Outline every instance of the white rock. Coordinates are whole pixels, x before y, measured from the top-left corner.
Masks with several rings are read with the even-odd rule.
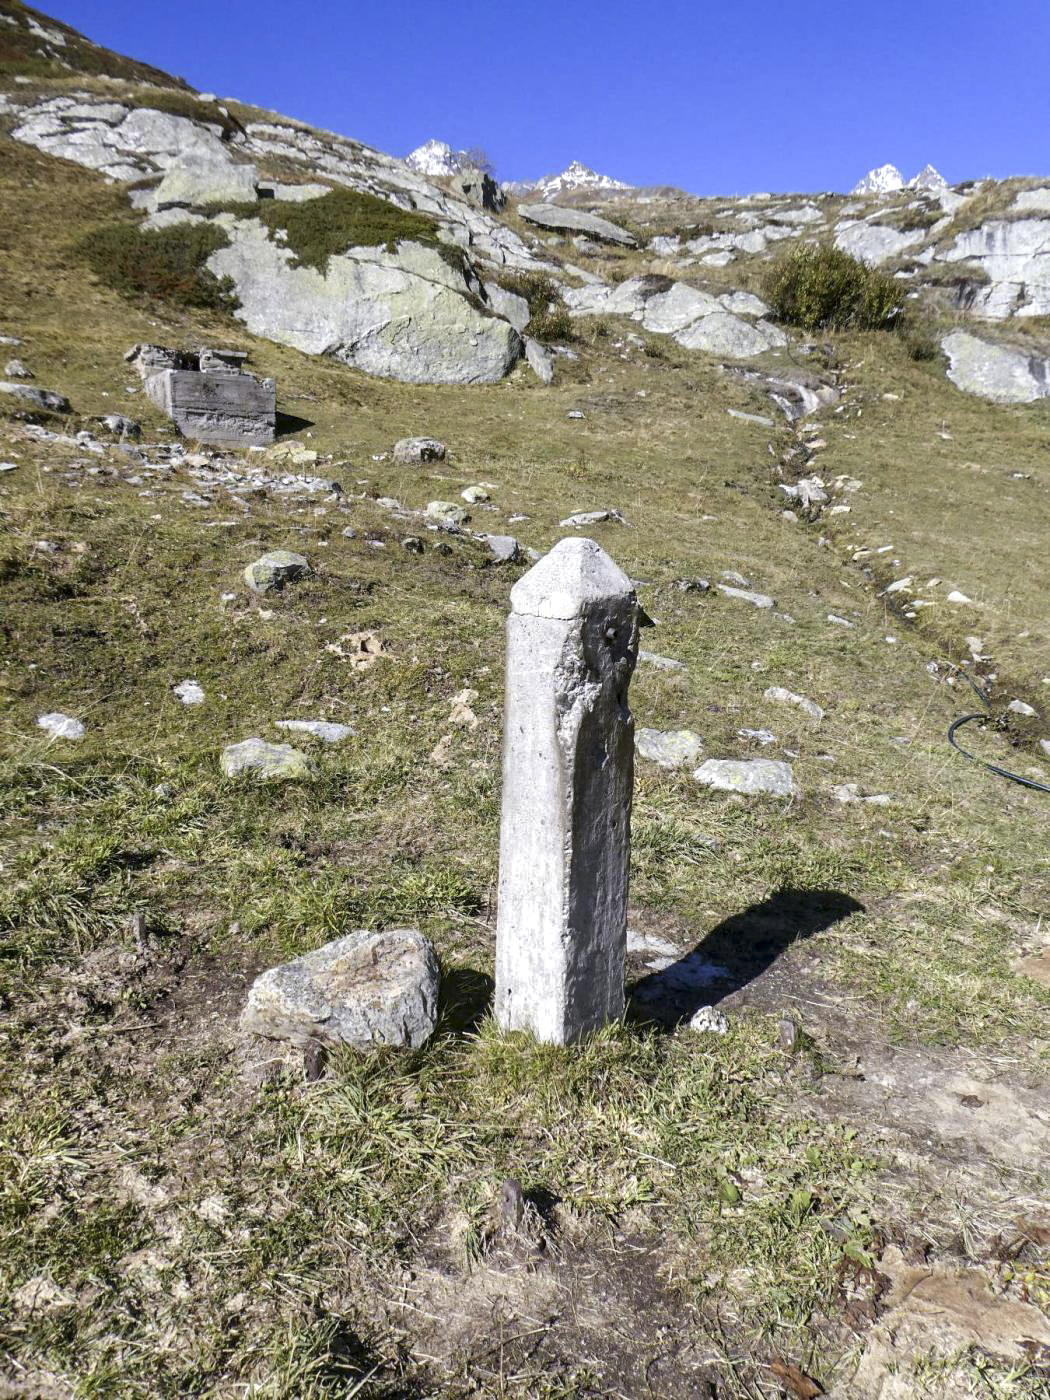
[[[748,590],[734,587],[720,583],[716,586],[725,596],[747,602],[759,609],[770,609],[775,607],[775,601],[771,596]]]
[[[698,1033],[712,1033],[720,1035],[728,1034],[729,1022],[727,1015],[713,1006],[705,1006],[698,1009],[689,1021],[689,1029]]]
[[[186,706],[196,706],[205,702],[205,692],[195,679],[186,679],[173,687],[173,694]]]
[[[1038,717],[1038,712],[1030,705],[1018,699],[1013,699],[1007,707],[1009,711],[1025,717]]]
[[[67,715],[61,712],[48,712],[37,717],[37,726],[49,732],[55,738],[63,738],[73,740],[80,740],[86,732],[84,724],[78,719]]]
[[[770,686],[764,693],[764,697],[767,701],[792,704],[801,709],[813,719],[819,721],[823,719],[825,714],[824,710],[812,700],[779,686]]]
[[[959,590],[953,590],[946,596],[946,601],[953,604],[964,605],[973,605],[973,600]]]
[[[354,735],[354,729],[348,725],[329,721],[292,719],[275,721],[276,727],[289,731],[306,733],[327,743],[338,743]]]

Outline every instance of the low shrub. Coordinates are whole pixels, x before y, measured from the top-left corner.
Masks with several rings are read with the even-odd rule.
[[[575,336],[575,326],[558,287],[549,275],[537,272],[524,272],[515,274],[505,274],[496,280],[503,289],[521,297],[528,302],[530,317],[525,330],[528,335],[544,342],[569,340]]]
[[[902,294],[901,284],[877,269],[868,267],[843,251],[827,245],[814,246],[802,245],[778,260],[769,271],[764,282],[765,295],[778,319],[811,331],[826,329],[891,329],[901,314]]]
[[[92,231],[79,245],[80,254],[103,283],[123,295],[134,298],[144,296],[189,308],[229,311],[236,306],[231,278],[218,278],[205,267],[209,255],[229,244],[225,230],[210,224],[185,224],[157,230],[142,230],[133,223],[106,224]]]

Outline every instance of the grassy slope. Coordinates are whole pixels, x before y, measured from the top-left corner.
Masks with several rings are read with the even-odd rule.
[[[951,1151],[917,1159],[835,1101],[853,1057],[890,1043],[958,1057],[1011,1086],[1044,1078],[1048,993],[1010,965],[1037,945],[1047,890],[1044,798],[1001,783],[949,755],[943,733],[962,701],[925,670],[944,646],[889,615],[849,556],[855,544],[893,542],[903,570],[939,575],[988,606],[974,623],[1027,696],[1046,666],[1046,586],[1025,539],[1046,529],[1045,409],[977,406],[877,336],[838,342],[851,386],[847,414],[825,417],[828,466],[865,482],[832,536],[780,518],[765,430],[728,418],[727,406],[764,410],[701,356],[650,357],[597,336],[549,391],[527,379],[471,390],[392,385],[157,307],[136,308],[91,285],[68,250],[87,224],[110,217],[123,198],[83,172],[5,143],[0,178],[4,318],[41,384],[67,391],[83,416],[129,408],[162,433],[119,358],[133,341],[236,343],[278,381],[282,409],[307,419],[347,504],[253,499],[246,515],[219,494],[208,510],[183,503],[188,477],[141,486],[68,470],[77,452],[29,443],[8,419],[0,445],[19,470],[2,476],[2,735],[5,1130],[0,1145],[3,1347],[12,1384],[24,1370],[58,1394],[119,1395],[338,1395],[375,1366],[366,1394],[617,1394],[686,1394],[707,1374],[728,1394],[775,1394],[767,1361],[780,1352],[826,1381],[859,1344],[845,1323],[844,1274],[887,1238],[928,1241],[987,1267],[988,1238],[1039,1192],[1033,1164],[953,1176]],[[568,1054],[470,1028],[483,1005],[491,966],[498,803],[502,629],[513,572],[485,569],[473,545],[409,556],[378,494],[418,507],[480,479],[497,483],[482,528],[523,511],[522,541],[546,549],[568,511],[615,504],[630,523],[594,532],[635,578],[659,627],[646,644],[689,665],[687,675],[640,670],[631,690],[638,723],[698,728],[712,756],[749,752],[736,729],[769,726],[794,760],[804,796],[789,809],[698,792],[688,777],[638,770],[632,926],[733,963],[743,931],[728,921],[785,888],[855,899],[864,909],[795,943],[786,925],[774,979],[723,1040],[626,1026]],[[409,1060],[339,1058],[320,1085],[306,1086],[296,1065],[239,1042],[232,1025],[253,971],[356,925],[409,922],[431,934],[445,961],[449,1002],[441,1036]],[[217,749],[292,715],[349,720],[357,739],[316,753],[317,779],[277,790],[231,785],[218,775]],[[242,565],[272,546],[302,549],[316,575],[260,607],[239,581]],[[528,1249],[493,1236],[489,1206],[505,1175],[520,1175],[533,1203]],[[711,595],[681,594],[676,579],[741,570],[795,623]],[[420,431],[447,441],[451,462],[418,472],[370,460],[398,437]],[[324,645],[366,627],[390,642],[391,657],[355,674]],[[89,736],[77,747],[47,742],[33,718],[56,707],[84,717]],[[821,727],[762,699],[769,684],[805,692],[829,711]],[[775,1012],[794,1012],[814,1037],[794,1059],[776,1051]],[[845,780],[894,796],[890,808],[839,805],[829,787]],[[451,697],[476,689],[477,731],[450,728]],[[189,675],[204,684],[207,704],[184,710],[169,687]],[[1039,1381],[992,1371],[1001,1396],[1036,1396]],[[54,1289],[49,1306],[26,1305],[27,1278]],[[452,732],[448,770],[427,757]],[[949,1247],[960,1217],[983,1222]],[[127,921],[146,913],[142,947]],[[1048,1298],[1036,1265],[1030,1295]]]

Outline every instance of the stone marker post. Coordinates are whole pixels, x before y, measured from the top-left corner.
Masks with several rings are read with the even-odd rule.
[[[622,1015],[635,729],[626,694],[637,657],[639,608],[630,580],[593,540],[569,537],[561,541],[512,588],[508,632],[495,1010],[503,1029],[525,1029],[547,1042],[569,1044]]]

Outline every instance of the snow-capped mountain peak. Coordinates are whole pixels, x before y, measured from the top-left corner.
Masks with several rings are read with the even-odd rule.
[[[908,183],[908,188],[915,189],[942,190],[948,187],[947,182],[937,169],[930,164],[926,164]]]
[[[559,174],[545,176],[535,181],[525,181],[507,182],[503,187],[512,193],[523,193],[538,194],[543,201],[550,201],[563,192],[579,190],[611,191],[618,190],[623,191],[633,188],[629,184],[597,172],[575,159]]]
[[[465,152],[453,150],[448,143],[435,139],[431,139],[423,143],[404,158],[404,163],[418,173],[429,176],[443,176],[454,175],[471,164]]]
[[[905,183],[901,172],[891,164],[885,164],[868,172],[849,192],[853,195],[861,195],[891,193],[903,189]]]

